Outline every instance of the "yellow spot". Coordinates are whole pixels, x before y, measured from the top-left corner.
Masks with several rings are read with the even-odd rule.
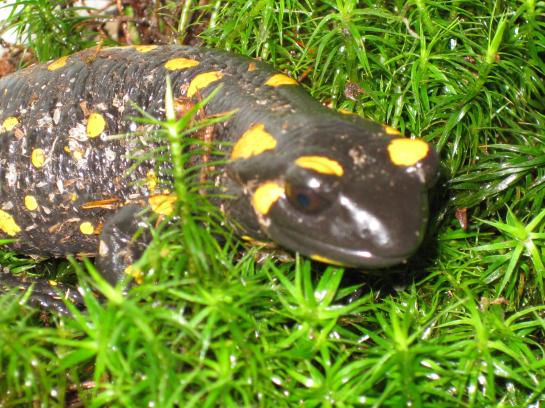
[[[49,64],[47,67],[48,70],[52,71],[56,70],[65,66],[69,57],[68,56],[64,56],[60,58]]]
[[[238,159],[243,159],[263,153],[265,151],[270,150],[275,148],[277,143],[275,138],[265,130],[265,126],[262,124],[257,124],[253,126],[242,135],[236,143],[232,150],[231,159],[235,160]]]
[[[301,167],[305,168],[310,169],[319,173],[326,174],[335,175],[340,177],[344,174],[344,170],[340,163],[336,161],[323,156],[302,156],[296,159],[295,164]]]
[[[87,126],[87,137],[93,138],[99,136],[104,130],[106,126],[106,122],[103,116],[99,113],[94,112],[90,114],[88,119]]]
[[[383,125],[384,131],[385,129],[386,134],[391,135],[399,135],[401,134],[398,130],[391,127],[387,125]]]
[[[36,199],[35,197],[31,195],[27,195],[26,197],[25,195],[24,201],[25,207],[30,211],[34,211],[38,208],[38,204]]]
[[[262,215],[266,215],[269,211],[272,205],[279,199],[284,196],[285,192],[284,187],[273,181],[265,183],[257,188],[253,196],[252,200],[252,204],[255,210]]]
[[[177,70],[189,68],[199,65],[199,61],[193,59],[183,58],[175,58],[169,60],[164,64],[165,68],[172,71]]]
[[[270,86],[275,87],[283,85],[297,85],[298,83],[297,81],[284,74],[276,74],[267,80],[265,84]]]
[[[50,279],[51,280],[48,280],[49,285],[54,287],[58,286],[58,282],[54,280]]]
[[[73,202],[77,201],[78,197],[76,193],[71,193],[70,198],[71,201]]]
[[[159,195],[154,195],[148,198],[148,202],[153,212],[160,215],[165,215],[167,216],[173,213],[174,209],[174,205],[177,199],[176,195],[172,194],[157,194]]]
[[[1,230],[5,233],[10,236],[14,236],[21,231],[21,229],[17,224],[12,216],[6,212],[2,210],[0,210],[0,230]]]
[[[345,266],[345,265],[337,261],[332,260],[326,257],[320,255],[314,254],[315,255],[310,255],[310,258],[316,261],[320,262],[334,265],[339,266]]]
[[[248,72],[252,72],[256,70],[256,64],[254,62],[250,62],[247,69]]]
[[[19,124],[19,122],[18,118],[11,116],[5,119],[2,124],[2,131],[9,131],[13,130],[13,128]]]
[[[410,139],[398,138],[392,140],[389,144],[387,149],[392,163],[399,166],[410,166],[414,165],[427,156],[429,151],[429,145],[424,141],[417,139]]]
[[[130,276],[134,279],[137,284],[142,284],[143,282],[143,274],[141,269],[137,267],[132,264],[130,264],[125,268],[124,273],[129,276]]]
[[[44,165],[46,158],[44,150],[40,148],[39,148],[32,150],[31,157],[31,161],[33,165],[37,168],[41,168]]]
[[[80,224],[80,229],[81,233],[86,235],[90,235],[94,233],[94,227],[92,223],[87,221]]]
[[[191,82],[188,88],[187,93],[187,97],[193,97],[197,92],[223,77],[223,73],[216,71],[202,73],[196,76]]]
[[[344,108],[340,108],[339,110],[338,108],[338,112],[342,114],[349,115],[353,115],[355,114],[351,111]]]
[[[135,50],[141,53],[146,53],[151,51],[158,47],[156,46],[158,45],[136,45],[138,46],[134,46]]]
[[[157,176],[154,170],[149,170],[146,175],[146,181],[147,187],[150,192],[152,192],[156,189],[158,180]]]

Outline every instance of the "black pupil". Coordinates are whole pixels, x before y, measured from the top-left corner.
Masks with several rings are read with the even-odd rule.
[[[297,208],[302,211],[307,212],[314,212],[319,211],[323,208],[325,203],[321,196],[317,192],[312,189],[305,186],[303,187],[298,187],[292,186],[288,184],[287,192],[287,196],[290,202]]]
[[[311,199],[309,195],[304,193],[301,193],[297,194],[297,201],[301,207],[305,208],[309,207],[311,203]]]

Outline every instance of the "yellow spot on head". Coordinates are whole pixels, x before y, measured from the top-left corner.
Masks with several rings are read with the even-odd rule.
[[[12,216],[6,212],[2,210],[0,210],[0,230],[10,236],[14,236],[21,231],[21,229],[17,224]]]
[[[343,167],[336,161],[323,156],[302,156],[296,159],[295,164],[300,167],[306,168],[323,174],[327,174],[339,176],[340,178],[344,173]]]
[[[176,195],[172,194],[157,194],[159,195],[154,195],[148,198],[148,202],[153,212],[160,215],[165,215],[167,216],[172,214],[174,210],[174,205],[177,200]]]
[[[37,168],[41,168],[44,165],[46,158],[44,150],[40,148],[39,148],[32,150],[31,157],[31,161],[33,165]]]
[[[158,47],[156,46],[158,45],[136,45],[138,46],[134,46],[135,50],[141,53],[146,53],[151,51]]]
[[[46,68],[50,71],[52,71],[56,70],[65,66],[69,57],[67,56],[63,56],[49,64]]]
[[[150,192],[152,192],[156,189],[158,180],[157,176],[154,170],[149,170],[146,175],[146,181],[147,187]]]
[[[283,85],[297,85],[298,83],[297,81],[284,74],[275,74],[266,81],[265,84],[270,86],[275,87]]]
[[[250,62],[247,69],[248,72],[252,72],[256,70],[256,64],[254,62]]]
[[[263,153],[265,151],[270,150],[275,148],[277,143],[275,138],[271,134],[266,131],[263,124],[256,124],[244,133],[235,144],[232,151],[231,158],[232,160],[243,159]]]
[[[18,118],[11,116],[9,117],[8,117],[2,122],[1,131],[9,131],[13,130],[13,128],[19,124],[19,122]]]
[[[283,186],[274,181],[270,181],[263,184],[257,188],[253,196],[252,200],[252,204],[255,210],[262,215],[266,215],[269,211],[272,205],[279,199],[285,195],[285,190]]]
[[[390,142],[387,148],[391,162],[399,166],[411,166],[416,164],[427,156],[429,151],[429,145],[424,141],[417,139],[412,139],[396,138]]]
[[[188,88],[187,93],[187,97],[193,97],[197,92],[223,77],[223,73],[219,71],[213,71],[211,72],[202,73],[194,77]]]
[[[312,255],[310,255],[310,258],[316,261],[333,265],[340,266],[346,266],[340,262],[332,260],[326,257],[316,254]]]
[[[70,198],[71,201],[73,202],[77,201],[78,197],[76,193],[71,193]]]
[[[189,68],[199,65],[199,61],[193,59],[183,58],[175,58],[169,60],[164,64],[165,68],[172,71],[177,70]]]
[[[387,125],[383,125],[384,131],[385,129],[386,134],[391,135],[399,135],[401,134],[398,130],[391,127]]]
[[[92,223],[87,221],[80,224],[80,229],[81,233],[86,235],[90,235],[94,233],[94,227]]]
[[[94,112],[90,114],[88,119],[87,126],[87,130],[86,130],[88,138],[93,138],[98,136],[105,130],[106,126],[106,122],[103,116],[99,113]]]
[[[25,195],[24,201],[25,207],[30,211],[34,211],[38,208],[38,204],[36,199],[35,197],[31,195],[27,195],[26,197]]]

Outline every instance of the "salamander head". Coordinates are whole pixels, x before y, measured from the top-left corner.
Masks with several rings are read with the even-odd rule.
[[[251,188],[251,202],[261,228],[269,238],[282,246],[320,261],[354,267],[374,268],[391,266],[405,260],[415,252],[421,241],[427,220],[427,190],[436,180],[438,160],[435,151],[426,142],[395,136],[368,134],[363,137],[356,127],[336,132],[319,132],[313,137],[283,150],[283,160],[287,162],[282,173],[275,177],[260,181]]]

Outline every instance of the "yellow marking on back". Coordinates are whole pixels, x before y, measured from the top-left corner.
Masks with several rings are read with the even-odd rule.
[[[332,159],[328,158],[324,156],[301,156],[295,160],[295,164],[300,167],[306,168],[315,171],[319,173],[326,174],[335,175],[340,177],[344,174],[344,170],[340,163]]]
[[[105,119],[103,115],[99,113],[93,112],[89,116],[87,123],[86,133],[89,138],[94,138],[100,135],[104,131],[106,127],[106,123]]]
[[[56,70],[65,66],[69,57],[70,56],[63,56],[54,61],[47,66],[48,71],[52,71]]]
[[[34,166],[34,167],[39,168],[43,167],[44,164],[46,159],[45,153],[43,149],[39,148],[32,150],[31,157],[31,161]]]
[[[212,71],[210,72],[202,73],[195,76],[189,85],[187,92],[187,97],[192,97],[198,92],[214,82],[217,81],[223,77],[223,73],[219,71]]]
[[[270,181],[263,184],[257,188],[252,198],[252,204],[255,210],[262,215],[266,215],[269,211],[272,205],[281,198],[285,195],[285,188],[276,182]]]
[[[275,74],[266,81],[265,84],[270,86],[275,87],[283,85],[298,85],[298,82],[292,78],[284,74]]]
[[[395,165],[400,166],[411,166],[416,164],[427,156],[429,152],[429,145],[424,141],[417,139],[396,138],[390,142],[387,148],[391,162]]]
[[[151,51],[157,48],[157,45],[138,45],[134,46],[135,50],[141,53],[146,53]]]
[[[399,135],[401,134],[398,130],[387,125],[383,125],[383,128],[386,133],[386,134],[391,135]]]
[[[355,113],[351,111],[344,108],[340,108],[339,107],[338,112],[345,115],[355,115]]]
[[[347,266],[342,263],[328,258],[317,254],[312,254],[314,255],[310,255],[310,258],[316,261],[333,265],[338,266]]]
[[[87,221],[82,223],[81,223],[79,227],[80,228],[80,232],[85,235],[92,235],[94,232],[94,227],[92,223]]]
[[[157,194],[159,195],[154,195],[148,198],[148,202],[153,212],[160,215],[167,215],[165,216],[171,215],[174,211],[174,205],[177,200],[176,195],[172,194]]]
[[[8,117],[2,122],[1,131],[11,131],[16,126],[20,123],[18,118],[13,116],[9,116],[11,117]]]
[[[181,58],[176,58],[168,60],[164,65],[166,69],[171,70],[171,71],[190,68],[199,65],[199,61],[193,59],[183,58],[179,57]]]
[[[265,129],[265,125],[260,123],[254,125],[241,136],[236,143],[233,148],[231,156],[231,160],[241,159],[245,159],[262,153],[268,150],[272,150],[276,147],[277,143],[276,139],[269,133]]]
[[[14,236],[21,231],[21,229],[12,216],[8,213],[0,209],[0,230],[10,236]]]
[[[34,196],[30,195],[26,195],[24,198],[24,203],[26,208],[30,211],[34,211],[38,208],[38,204],[36,199]]]

